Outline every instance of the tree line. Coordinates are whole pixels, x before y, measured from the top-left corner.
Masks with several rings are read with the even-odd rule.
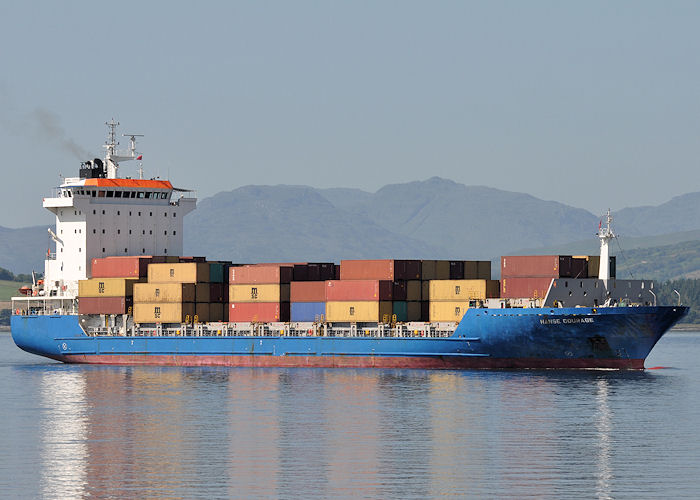
[[[0,280],[20,282],[23,283],[32,283],[32,278],[31,274],[15,274],[8,270],[0,267]]]
[[[676,290],[680,295],[680,300],[682,305],[690,306],[690,310],[687,317],[683,319],[683,323],[687,323],[700,324],[700,279],[679,279],[662,282],[658,285],[657,296],[659,304],[670,305],[677,305],[679,300],[678,294],[673,291]]]

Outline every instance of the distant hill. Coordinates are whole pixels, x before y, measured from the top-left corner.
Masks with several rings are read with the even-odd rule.
[[[505,254],[540,253],[589,254],[599,251],[595,235],[599,218],[588,211],[518,193],[481,186],[468,186],[434,176],[427,180],[386,186],[374,193],[348,188],[317,189],[305,186],[245,186],[201,200],[197,209],[185,218],[185,253],[243,262],[337,260],[344,258],[494,258]],[[625,238],[621,239],[623,251],[700,239],[700,193],[689,193],[656,207],[626,208],[614,214],[614,229]],[[16,229],[0,228],[0,265],[17,273],[43,269],[43,259],[48,240],[45,226]],[[681,253],[678,258],[691,259],[689,255]]]
[[[597,217],[587,211],[570,207],[560,203],[542,200],[526,194],[510,192],[481,186],[467,186],[448,180],[434,177],[425,181],[388,185],[352,206],[347,200],[342,201],[345,209],[374,221],[378,225],[402,235],[423,241],[440,248],[433,258],[489,258],[511,249],[559,244],[577,239],[597,227]],[[329,202],[334,203],[333,198],[329,197]]]
[[[7,269],[16,273],[28,273],[33,270],[44,273],[44,259],[48,245],[48,239],[47,226],[35,226],[15,229],[7,228],[0,226],[0,267]]]
[[[645,206],[622,209],[614,214],[615,231],[632,236],[646,236],[694,230],[700,230],[700,191],[675,197],[669,201],[659,206]]]
[[[418,255],[429,255],[439,252],[439,247],[389,231],[366,217],[349,213],[335,206],[313,188],[294,186],[247,186],[228,192],[220,193],[201,202],[197,210],[185,219],[185,253],[219,258],[241,262],[308,261],[337,261],[341,258],[407,258]]]

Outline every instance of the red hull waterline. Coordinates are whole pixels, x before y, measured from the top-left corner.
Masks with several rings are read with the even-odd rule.
[[[418,369],[634,369],[639,370],[644,369],[644,359],[563,359],[474,357],[460,358],[434,357],[394,357],[372,356],[283,356],[261,355],[250,356],[242,355],[64,355],[56,359],[68,363],[124,365],[191,366],[269,367],[367,368]]]

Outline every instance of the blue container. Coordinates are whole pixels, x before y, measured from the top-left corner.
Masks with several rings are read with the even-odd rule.
[[[318,320],[323,316],[325,319],[326,309],[326,302],[291,302],[291,322],[312,322]]]

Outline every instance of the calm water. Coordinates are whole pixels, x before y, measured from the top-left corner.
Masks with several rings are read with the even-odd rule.
[[[303,498],[357,497],[376,498],[483,497],[590,498],[700,497],[700,333],[679,333],[665,336],[646,363],[670,367],[638,373],[606,371],[566,372],[549,371],[485,372],[374,370],[106,367],[63,365],[21,352],[4,332],[0,336],[0,388],[3,431],[0,440],[0,493],[3,497],[96,498],[243,498],[260,497]]]

